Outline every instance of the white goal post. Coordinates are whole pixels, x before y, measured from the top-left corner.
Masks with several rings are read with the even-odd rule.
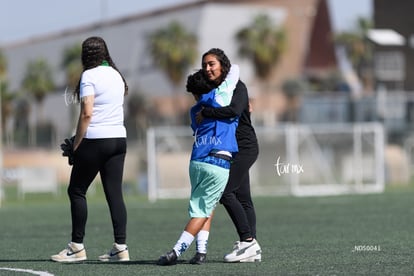
[[[385,181],[385,173],[384,150],[385,146],[384,129],[380,123],[359,123],[357,124],[323,124],[307,125],[293,124],[279,125],[275,127],[257,127],[256,132],[258,137],[260,151],[258,159],[250,170],[251,190],[253,195],[275,196],[280,195],[309,196],[334,195],[357,193],[376,193],[384,191]],[[151,201],[161,198],[184,198],[189,196],[190,188],[188,168],[193,139],[190,127],[158,127],[148,129],[147,136],[148,178],[148,196]]]

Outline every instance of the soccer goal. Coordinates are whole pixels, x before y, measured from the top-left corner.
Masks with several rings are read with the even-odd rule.
[[[256,128],[257,135],[259,140],[260,153],[258,159],[251,169],[251,188],[253,195],[286,195],[303,196],[336,195],[354,193],[375,193],[382,192],[384,188],[385,176],[384,151],[385,143],[383,126],[378,123],[359,123],[361,124],[304,125],[290,124],[264,128],[260,127]],[[148,149],[148,198],[153,201],[159,198],[183,198],[189,196],[190,190],[188,167],[193,140],[192,133],[189,127],[158,127],[149,129],[147,135]]]

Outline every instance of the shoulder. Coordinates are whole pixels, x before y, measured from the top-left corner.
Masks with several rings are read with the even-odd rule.
[[[94,67],[96,68],[93,68],[86,70],[82,73],[82,81],[84,81],[94,79],[94,77],[98,74],[98,70],[96,69],[99,67]]]
[[[108,77],[109,78],[114,76],[118,76],[119,74],[116,70],[111,67],[107,66],[98,66],[84,71],[82,74],[82,81],[87,80],[91,81],[97,78],[104,78]]]
[[[238,95],[240,97],[248,97],[248,91],[246,86],[245,83],[240,80],[239,80],[237,84],[236,85],[235,91],[234,95]]]
[[[88,75],[95,74],[100,70],[100,67],[98,66],[90,69],[85,70],[83,73],[84,75]]]
[[[212,99],[214,99],[216,95],[216,90],[214,89],[207,93],[203,94],[200,95],[200,98],[198,102],[201,103],[205,103]]]
[[[243,90],[247,91],[247,88],[244,82],[240,80],[239,80],[236,85],[236,90]]]
[[[107,74],[117,72],[113,67],[109,66],[98,66],[93,68],[85,70],[83,73],[92,74]]]

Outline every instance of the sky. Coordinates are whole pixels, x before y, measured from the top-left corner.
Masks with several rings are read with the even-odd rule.
[[[100,21],[103,19],[112,19],[133,14],[141,13],[178,4],[190,2],[194,2],[197,0],[68,0],[64,1],[60,0],[0,0],[0,45],[10,43],[39,35],[43,35]],[[332,24],[335,31],[351,30],[357,17],[361,16],[370,18],[372,14],[372,0],[328,0],[332,18]]]

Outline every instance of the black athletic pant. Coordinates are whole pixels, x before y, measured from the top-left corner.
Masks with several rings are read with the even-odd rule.
[[[240,241],[243,241],[251,237],[256,238],[256,216],[254,206],[251,198],[250,185],[249,168],[253,165],[257,158],[258,154],[245,153],[241,151],[242,152],[237,153],[230,169],[228,182],[220,201],[226,209],[234,224],[239,235]]]
[[[124,162],[126,153],[126,138],[106,138],[104,139],[83,139],[80,145],[74,155],[74,162],[71,174],[68,190],[71,206],[72,228],[72,242],[83,243],[87,218],[87,209],[86,192],[99,171],[106,199],[108,204],[112,221],[114,238],[115,242],[119,244],[126,244],[126,230],[127,216],[122,191],[122,186]]]

